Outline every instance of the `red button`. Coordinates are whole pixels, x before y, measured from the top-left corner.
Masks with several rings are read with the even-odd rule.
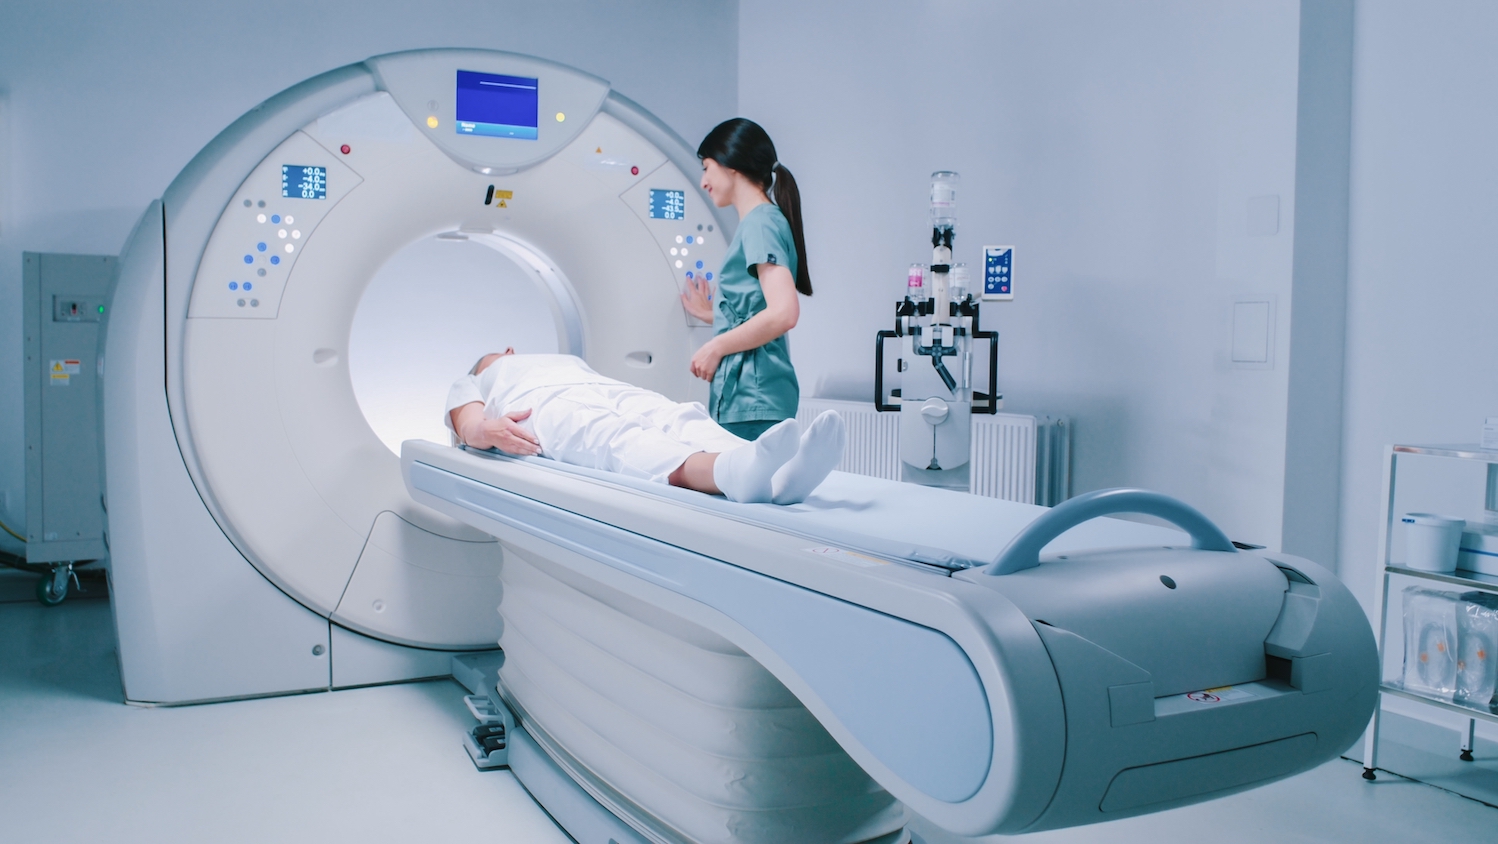
[[[340,147],[340,151],[344,154],[349,154],[351,151],[351,147],[346,144]]]
[[[639,175],[639,170],[638,166],[631,166],[631,175]]]

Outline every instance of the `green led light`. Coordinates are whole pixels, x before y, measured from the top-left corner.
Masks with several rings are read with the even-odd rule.
[[[103,314],[106,308],[102,305],[98,307],[98,313]]]

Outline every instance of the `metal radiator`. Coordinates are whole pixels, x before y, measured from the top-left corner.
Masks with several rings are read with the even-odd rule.
[[[1024,503],[1037,503],[1050,506],[1070,498],[1070,420],[1061,417],[1001,413],[973,415],[971,493]],[[801,400],[797,416],[804,424],[826,409],[837,409],[847,424],[848,444],[837,470],[893,480],[899,480],[898,438],[899,414],[877,412],[871,403],[813,398]]]

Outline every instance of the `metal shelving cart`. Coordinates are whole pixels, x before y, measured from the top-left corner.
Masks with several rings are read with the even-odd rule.
[[[1381,503],[1383,514],[1383,527],[1378,544],[1377,602],[1380,607],[1377,634],[1381,677],[1385,667],[1390,577],[1401,576],[1459,587],[1464,590],[1498,593],[1498,577],[1462,570],[1449,573],[1436,573],[1394,564],[1390,558],[1396,514],[1395,499],[1398,465],[1401,458],[1420,457],[1487,463],[1486,509],[1491,513],[1498,510],[1498,451],[1481,449],[1478,445],[1393,445],[1386,448]],[[1462,761],[1473,762],[1476,721],[1498,723],[1498,714],[1410,691],[1386,679],[1381,679],[1379,695],[1391,695],[1462,715],[1468,719],[1461,745],[1459,757]],[[1377,751],[1382,711],[1381,705],[1375,707],[1372,724],[1365,740],[1363,777],[1368,780],[1376,780]]]

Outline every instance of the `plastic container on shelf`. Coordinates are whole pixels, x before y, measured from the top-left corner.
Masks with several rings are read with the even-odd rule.
[[[1498,525],[1482,522],[1474,522],[1467,525],[1461,536],[1457,568],[1476,573],[1498,576]]]
[[[1426,513],[1409,513],[1400,518],[1405,527],[1406,545],[1406,566],[1423,571],[1438,572],[1450,572],[1455,571],[1465,520],[1453,517]]]

